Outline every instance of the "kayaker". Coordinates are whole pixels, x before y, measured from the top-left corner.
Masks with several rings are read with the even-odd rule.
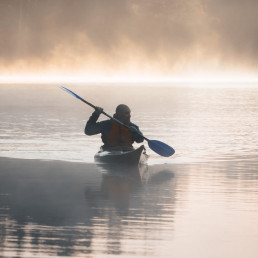
[[[131,115],[131,111],[129,107],[125,104],[121,104],[117,106],[116,111],[113,117],[130,127],[129,129],[119,124],[111,119],[98,122],[97,121],[99,117],[103,110],[103,108],[97,106],[95,110],[92,114],[87,123],[85,127],[85,135],[95,135],[101,133],[101,137],[104,144],[103,148],[115,147],[122,146],[131,147],[134,142],[140,143],[144,140],[138,126],[130,122]]]

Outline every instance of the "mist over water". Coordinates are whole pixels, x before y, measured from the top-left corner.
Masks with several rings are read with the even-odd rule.
[[[147,138],[162,141],[172,146],[177,152],[170,158],[161,158],[145,145],[150,156],[148,166],[130,170],[117,168],[100,167],[93,163],[93,157],[102,143],[99,135],[91,137],[84,135],[84,126],[93,109],[53,85],[1,85],[0,92],[0,157],[10,157],[0,159],[0,256],[7,257],[82,257],[89,256],[106,257],[118,255],[125,257],[178,257],[183,258],[216,257],[252,258],[258,255],[257,241],[258,237],[257,223],[258,209],[258,156],[258,123],[257,119],[258,103],[258,89],[214,89],[170,87],[82,87],[77,85],[67,86],[82,97],[96,105],[103,107],[106,112],[112,115],[117,104],[124,103],[129,105],[132,111],[132,121],[138,125]]]
[[[36,1],[22,0],[8,1],[0,0],[0,29],[1,33],[0,46],[0,67],[1,75],[7,75],[10,81],[13,75],[50,75],[84,75],[88,78],[93,75],[101,76],[126,75],[130,78],[137,76],[167,76],[189,78],[203,77],[207,75],[234,78],[238,77],[247,79],[251,77],[257,78],[257,6],[257,2],[252,0],[241,1],[237,0],[196,0],[192,1],[180,0],[142,1],[132,0],[93,0],[54,0]]]

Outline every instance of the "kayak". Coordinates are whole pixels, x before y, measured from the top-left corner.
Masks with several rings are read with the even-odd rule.
[[[114,147],[106,149],[105,150],[101,147],[99,151],[95,154],[94,158],[97,164],[98,163],[126,165],[135,166],[140,164],[144,164],[147,162],[148,156],[145,149],[144,145],[141,145],[140,147],[136,149],[128,147]]]

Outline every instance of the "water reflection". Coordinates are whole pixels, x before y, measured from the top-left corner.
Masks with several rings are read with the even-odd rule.
[[[117,209],[118,214],[123,215],[127,215],[130,203],[130,194],[135,191],[139,190],[143,183],[146,183],[148,176],[148,165],[135,166],[129,167],[131,166],[113,165],[103,164],[98,166],[102,174],[101,194],[104,199],[108,200],[108,205],[112,205]],[[86,194],[86,198],[92,197],[90,196],[87,190]]]
[[[111,255],[157,257],[210,257],[255,257],[258,252],[257,241],[258,233],[256,225],[258,212],[257,200],[258,196],[258,184],[257,163],[250,166],[248,162],[223,162],[163,165],[150,166],[139,169],[120,169],[100,168],[93,164],[73,163],[66,162],[9,160],[0,158],[0,256],[5,257],[92,256],[106,256]],[[220,249],[215,248],[220,244]]]
[[[167,207],[174,207],[175,197],[170,183],[174,178],[172,172],[161,167],[151,167],[143,166],[139,168],[104,167],[100,168],[94,165],[76,164],[57,162],[25,161],[10,160],[2,164],[5,170],[1,170],[0,191],[0,244],[1,248],[0,255],[5,256],[18,256],[18,257],[59,255],[64,256],[74,256],[86,254],[130,254],[153,255],[153,247],[147,243],[159,238],[159,233],[171,229],[173,221],[173,209]],[[166,196],[162,195],[166,192]]]

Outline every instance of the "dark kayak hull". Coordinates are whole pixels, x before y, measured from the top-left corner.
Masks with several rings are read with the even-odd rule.
[[[124,147],[120,148],[114,148],[107,150],[100,149],[100,150],[94,157],[96,163],[107,164],[111,164],[128,165],[133,166],[141,164],[145,164],[147,161],[148,155],[147,155],[145,150],[144,145],[143,145],[136,149]]]

